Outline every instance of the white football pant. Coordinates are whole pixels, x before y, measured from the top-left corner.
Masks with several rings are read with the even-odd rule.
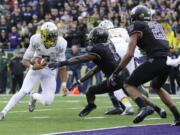
[[[11,110],[21,99],[32,91],[33,87],[34,86],[36,82],[40,81],[42,90],[42,92],[41,94],[37,93],[35,93],[32,95],[34,99],[35,99],[44,105],[48,105],[52,103],[54,99],[55,95],[56,85],[56,70],[52,70],[48,68],[43,68],[45,69],[38,70],[34,70],[30,69],[26,75],[26,77],[25,77],[21,88],[18,93],[14,94],[11,98],[8,103],[5,107],[2,112],[5,114]]]

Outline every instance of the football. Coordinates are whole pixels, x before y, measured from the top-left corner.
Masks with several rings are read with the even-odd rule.
[[[38,57],[34,57],[31,59],[31,63],[32,65],[36,63],[43,65],[46,65],[47,63],[46,59],[44,58]]]

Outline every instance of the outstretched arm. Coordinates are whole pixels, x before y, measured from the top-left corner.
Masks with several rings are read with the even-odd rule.
[[[73,88],[78,86],[82,84],[82,83],[90,78],[95,74],[100,71],[100,70],[98,66],[95,66],[95,67],[87,72],[84,77],[83,77],[75,83],[72,85],[70,89],[74,89]]]
[[[97,72],[101,71],[100,70],[98,66],[95,66],[94,68],[88,71],[85,75],[86,76],[83,76],[80,80],[80,82],[83,82],[87,80],[97,73]]]
[[[70,58],[70,59],[63,61],[57,62],[53,62],[48,65],[49,68],[53,69],[64,66],[69,65],[77,64],[82,63],[83,63],[94,60],[99,59],[97,55],[93,54],[90,54],[86,53],[86,54]]]
[[[92,54],[83,54],[85,55],[81,55],[79,56],[73,57],[67,60],[68,65],[79,64],[79,63],[83,63],[93,60],[97,59],[97,56]],[[62,63],[63,65],[63,62]]]

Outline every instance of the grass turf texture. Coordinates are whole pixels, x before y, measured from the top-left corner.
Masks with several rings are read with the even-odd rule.
[[[119,115],[113,116],[107,116],[103,114],[109,109],[107,108],[112,108],[108,97],[106,95],[102,96],[98,96],[96,100],[97,109],[92,112],[88,117],[84,118],[79,118],[78,115],[79,111],[86,105],[86,101],[84,96],[72,96],[64,97],[56,96],[54,103],[50,106],[43,106],[38,103],[36,109],[33,113],[28,112],[28,103],[29,97],[24,98],[7,116],[3,121],[0,121],[0,135],[36,135],[54,132],[61,132],[79,130],[93,129],[100,128],[104,128],[122,126],[128,126],[133,125],[132,121],[135,115],[131,116],[123,116]],[[160,117],[155,113],[139,124],[143,125],[148,124],[171,123],[173,119],[172,115],[168,109],[164,106],[160,100],[156,98],[152,98],[153,102],[166,109],[168,116],[166,119],[155,119]],[[9,100],[10,96],[0,96],[0,109],[2,109],[8,100]],[[180,102],[178,102],[180,98],[176,99],[173,99],[178,107]],[[133,103],[136,112],[137,108]],[[147,120],[151,117],[152,119]]]

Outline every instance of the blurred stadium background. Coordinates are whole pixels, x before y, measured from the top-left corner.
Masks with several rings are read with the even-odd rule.
[[[14,77],[19,74],[23,78],[27,70],[18,62],[22,59],[22,56],[29,44],[29,39],[34,33],[38,33],[42,23],[48,21],[52,21],[56,23],[59,29],[59,33],[68,41],[67,59],[85,52],[84,51],[87,44],[87,36],[89,31],[104,19],[110,19],[116,27],[122,27],[126,28],[129,24],[129,15],[132,8],[137,5],[144,4],[150,8],[153,14],[153,20],[160,22],[164,29],[167,37],[172,48],[171,50],[174,57],[178,57],[180,50],[180,43],[176,32],[180,22],[180,0],[0,0],[0,94],[4,94],[0,98],[0,108],[2,108],[8,100],[10,96],[8,95],[15,93],[19,88],[22,82],[22,79],[16,80]],[[51,106],[46,108],[39,106],[40,111],[30,114],[25,111],[27,103],[27,99],[23,100],[7,119],[6,122],[0,123],[0,134],[7,135],[31,135],[72,130],[77,130],[108,127],[132,125],[131,121],[133,116],[122,116],[105,117],[103,114],[111,104],[110,103],[106,96],[100,96],[97,103],[100,107],[96,112],[91,115],[94,119],[91,118],[82,120],[77,118],[77,114],[85,101],[83,94],[79,96],[71,96],[63,98],[57,97],[54,104]],[[175,95],[176,104],[179,104],[178,100],[180,81],[179,67],[173,69],[165,86],[171,94]],[[80,64],[69,67],[68,76],[68,88],[72,85],[73,81],[77,80],[87,71],[95,65],[92,63],[87,63],[82,65]],[[84,93],[89,85],[98,83],[102,81],[103,77],[102,73],[98,73],[93,79],[85,82],[82,87],[79,88],[80,93]],[[173,120],[169,119],[170,118],[164,120],[154,119],[155,115],[153,115],[151,120],[143,122],[143,124],[162,123],[167,123]],[[60,94],[60,81],[58,76],[57,78],[58,85],[56,92]],[[157,97],[152,96],[153,100],[157,101],[160,106],[163,106]],[[38,83],[34,90],[40,90]],[[15,60],[16,67],[11,65]],[[148,89],[149,83],[145,87]],[[5,93],[8,96],[4,96]]]

